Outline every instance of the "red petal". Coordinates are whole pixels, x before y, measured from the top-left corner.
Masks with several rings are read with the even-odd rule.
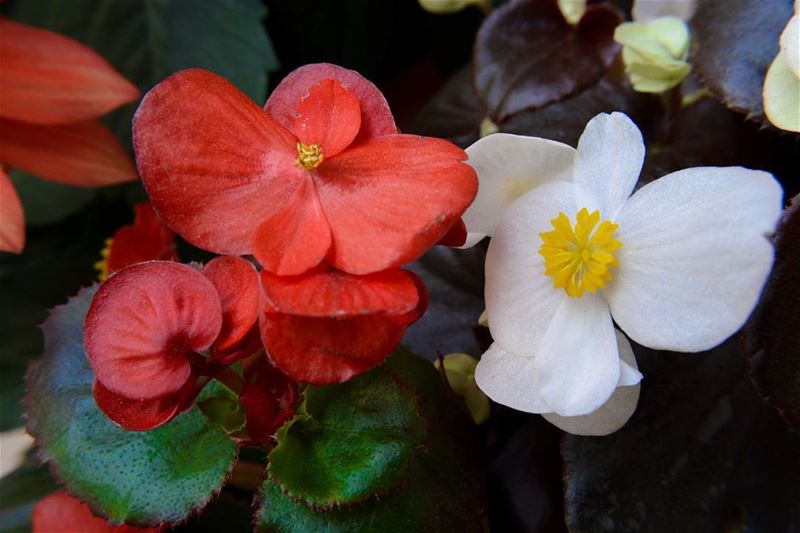
[[[220,331],[222,323],[222,313],[219,296],[213,284],[200,273],[186,265],[170,262],[152,261],[127,267],[109,278],[100,288],[94,298],[87,315],[84,332],[84,339],[87,355],[96,377],[105,387],[116,393],[132,399],[156,398],[177,392],[184,387],[192,372],[188,358],[193,353],[208,349]]]
[[[407,326],[397,324],[383,315],[367,315],[341,319],[309,317],[291,315],[264,313],[260,322],[262,339],[272,362],[286,374],[297,381],[319,385],[343,382],[380,364],[399,345]]]
[[[463,150],[444,140],[405,135],[393,135],[372,139],[350,148],[319,167],[315,173],[319,196],[333,236],[333,244],[328,259],[336,268],[355,274],[365,274],[393,267],[415,260],[442,238],[475,197],[478,184],[474,169],[462,162],[467,158]]]
[[[260,445],[269,445],[276,430],[293,416],[298,397],[297,384],[266,361],[262,360],[248,370],[244,389],[240,397],[241,403],[245,411],[247,431],[251,439]]]
[[[137,179],[136,171],[124,147],[110,131],[97,121],[83,122],[60,126],[47,126],[0,119],[0,161],[14,167],[18,167],[38,177],[64,184],[89,187],[120,183]]]
[[[25,243],[25,225],[24,214],[21,202],[12,183],[5,172],[0,167],[0,251],[19,253],[23,250]]]
[[[407,325],[411,324],[423,316],[428,307],[429,301],[429,294],[425,285],[421,278],[413,272],[407,271],[415,285],[418,296],[418,303],[412,310],[400,315],[392,315],[387,317],[396,324]]]
[[[213,353],[214,361],[226,366],[252,355],[256,352],[263,349],[258,324],[253,324],[253,326],[240,341],[224,350],[224,351],[213,349]]]
[[[202,273],[211,281],[218,291],[222,308],[222,329],[214,345],[214,351],[224,352],[236,347],[244,338],[253,327],[258,318],[260,298],[260,284],[257,272],[250,262],[240,257],[227,256],[213,258],[203,269]]]
[[[297,115],[294,122],[293,130],[299,141],[306,145],[316,144],[321,146],[324,158],[331,158],[349,146],[359,132],[361,121],[361,111],[358,99],[337,80],[324,79],[310,89],[308,94],[297,103]]]
[[[157,533],[161,528],[147,528],[141,529],[126,525],[112,526],[104,519],[93,515],[88,505],[63,491],[52,494],[40,501],[34,506],[31,517],[33,533]]]
[[[139,96],[139,90],[117,72],[98,53],[74,40],[52,32],[13,22],[5,18],[0,18],[0,95],[0,117],[41,124],[65,124],[96,118],[126,103],[136,100]]]
[[[187,380],[183,388],[174,394],[148,399],[133,399],[117,394],[103,386],[96,378],[93,385],[93,394],[96,402],[101,411],[116,424],[130,431],[148,431],[171,421],[177,414],[191,406],[196,395],[194,378]]]
[[[330,249],[331,241],[330,229],[321,208],[317,193],[312,182],[306,176],[299,187],[280,209],[258,227],[253,240],[253,253],[265,270],[281,275],[298,275],[319,264],[325,257]]]
[[[143,202],[135,206],[135,214],[134,223],[119,228],[114,235],[107,261],[109,273],[113,273],[127,266],[141,262],[152,260],[159,260],[172,261],[176,260],[174,233],[158,218],[149,203]]]
[[[458,218],[453,225],[437,244],[450,247],[459,247],[465,244],[467,236],[467,230],[462,218]]]
[[[325,269],[307,275],[294,277],[280,277],[261,271],[264,290],[275,311],[289,314],[318,317],[350,317],[359,315],[379,313],[390,315],[404,314],[416,308],[419,301],[419,293],[412,273],[401,269],[394,269],[362,276],[355,276],[338,271]]]
[[[308,174],[295,165],[297,156],[296,139],[233,85],[213,73],[196,69],[182,71],[165,79],[145,96],[133,120],[133,139],[139,171],[154,207],[166,223],[187,240],[201,248],[220,254],[239,255],[250,254],[255,229],[282,208]]]
[[[326,63],[320,63],[303,66],[291,72],[273,91],[263,108],[287,129],[293,129],[298,103],[309,94],[310,89],[323,80],[337,80],[359,100],[361,112],[361,127],[355,141],[361,141],[374,137],[398,133],[389,107],[384,97],[375,85],[355,71]]]

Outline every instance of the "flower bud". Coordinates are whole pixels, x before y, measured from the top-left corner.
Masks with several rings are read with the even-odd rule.
[[[445,374],[452,390],[464,399],[473,421],[477,424],[484,422],[489,416],[489,399],[478,387],[474,378],[475,369],[478,363],[478,359],[463,353],[453,353],[446,355],[442,358]],[[434,364],[438,370],[441,362],[437,360]]]
[[[641,92],[660,93],[677,86],[691,70],[687,60],[689,44],[689,31],[685,22],[675,17],[664,17],[645,23],[634,22],[622,24],[616,28],[614,39],[623,46],[622,56],[626,71],[630,78],[634,89]]]

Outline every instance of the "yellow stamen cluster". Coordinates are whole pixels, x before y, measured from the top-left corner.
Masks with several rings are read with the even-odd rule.
[[[299,142],[297,144],[298,156],[296,160],[296,165],[310,171],[315,169],[324,161],[324,155],[321,146],[317,144],[305,145]]]
[[[104,248],[100,252],[101,259],[94,263],[94,268],[98,271],[98,275],[97,279],[102,282],[108,279],[109,273],[108,260],[113,242],[112,238],[105,239]]]
[[[569,219],[562,211],[557,218],[551,220],[554,230],[539,234],[543,242],[538,252],[545,258],[545,274],[553,277],[555,288],[564,288],[570,297],[581,297],[586,290],[593,293],[602,288],[613,278],[609,268],[619,266],[612,252],[620,248],[621,242],[612,237],[619,225],[606,221],[600,222],[600,214],[597,210],[590,214],[585,207],[577,213],[574,230]]]

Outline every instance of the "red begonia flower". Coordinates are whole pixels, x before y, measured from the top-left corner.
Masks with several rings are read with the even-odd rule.
[[[222,329],[212,348],[215,356],[227,363],[232,362],[230,355],[235,354],[240,357],[250,355],[255,349],[252,342],[259,313],[260,295],[260,281],[257,271],[250,262],[240,257],[222,256],[213,259],[202,269],[202,274],[210,280],[218,291],[222,308]]]
[[[88,505],[62,491],[51,494],[40,501],[34,506],[31,516],[32,533],[156,533],[162,528],[138,528],[126,525],[112,526],[104,519],[93,515]]]
[[[437,244],[452,247],[457,247],[462,246],[466,243],[467,235],[466,225],[460,217],[453,225],[446,235],[444,235]]]
[[[23,209],[19,198],[9,178],[2,168],[0,168],[0,251],[19,253],[23,250],[25,242],[25,222]]]
[[[240,397],[241,404],[245,412],[247,433],[256,444],[269,445],[277,429],[293,416],[298,397],[298,390],[297,383],[285,375],[263,359],[245,371],[245,383],[243,391]]]
[[[191,360],[199,353],[209,349],[222,328],[222,308],[216,288],[206,277],[189,266],[171,262],[151,261],[124,268],[111,277],[100,287],[93,300],[85,320],[84,339],[86,352],[96,378],[106,389],[130,399],[155,399],[173,395],[184,388],[193,375]]]
[[[314,384],[326,384],[343,382],[381,363],[399,344],[409,324],[422,315],[427,297],[424,287],[413,272],[397,269],[361,276],[353,276],[336,270],[320,269],[306,275],[294,277],[279,277],[262,270],[262,285],[264,292],[263,308],[260,323],[262,341],[272,362],[286,374],[297,381]]]
[[[127,266],[142,262],[153,260],[175,261],[177,258],[174,233],[158,218],[149,203],[145,202],[135,205],[135,214],[133,223],[123,226],[116,231],[108,246],[107,250],[103,252],[105,259],[96,265],[101,271],[101,280],[106,279],[111,274]]]
[[[98,53],[75,40],[55,33],[14,22],[0,16],[0,95],[0,117],[31,123],[47,125],[67,124],[83,121],[100,116],[122,105],[136,100],[139,95],[138,89],[118,73]]]
[[[97,120],[93,120],[65,125],[49,126],[16,121],[0,118],[0,161],[11,166],[20,168],[36,176],[52,181],[69,185],[90,187],[120,183],[137,179],[137,173],[125,149],[113,134]]]
[[[156,210],[171,227],[196,246],[218,253],[239,255],[253,253],[267,271],[284,276],[300,275],[324,261],[352,275],[378,272],[414,260],[445,235],[477,193],[476,173],[464,161],[467,155],[459,148],[443,140],[398,134],[387,105],[375,86],[355,72],[328,64],[306,66],[289,75],[276,89],[263,110],[220,76],[201,70],[185,70],[166,79],[146,95],[134,118],[134,145],[140,174]]]
[[[293,131],[297,113],[298,99],[309,92],[311,88],[325,80],[336,80],[356,97],[360,106],[361,114],[360,119],[361,127],[355,139],[356,142],[373,137],[399,133],[387,101],[378,88],[355,71],[330,64],[321,63],[299,67],[286,76],[273,91],[264,108],[270,115],[287,129]]]
[[[188,380],[182,389],[175,393],[155,398],[141,399],[134,399],[115,393],[103,386],[96,378],[93,384],[93,395],[98,406],[105,415],[117,424],[131,431],[146,431],[159,426],[171,420],[178,414],[192,405],[199,392],[194,379]]]

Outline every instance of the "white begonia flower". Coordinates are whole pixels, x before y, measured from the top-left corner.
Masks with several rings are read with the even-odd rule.
[[[635,0],[632,10],[632,17],[634,21],[641,22],[648,22],[661,17],[675,17],[687,22],[692,16],[697,6],[697,0]]]
[[[785,27],[780,37],[780,50],[767,72],[763,88],[763,98],[765,114],[771,123],[780,128],[789,131],[800,132],[800,0],[796,0],[794,6],[794,14]]]
[[[503,133],[495,133],[481,139],[466,149],[469,164],[475,169],[480,181],[479,194],[462,217],[467,230],[467,239],[462,247],[469,248],[487,236],[491,236],[506,207],[510,205],[519,197],[537,185],[556,180],[568,181],[572,179],[572,168],[575,151],[572,147],[558,142],[543,139]],[[491,175],[493,179],[481,180],[480,175]]]
[[[773,263],[773,249],[769,239],[782,210],[782,189],[769,173],[737,167],[697,167],[675,172],[648,184],[632,195],[646,153],[640,131],[625,114],[615,113],[593,117],[580,139],[577,151],[547,140],[495,134],[468,148],[468,163],[475,167],[481,184],[472,218],[464,217],[468,232],[492,234],[486,262],[486,305],[494,343],[481,359],[475,375],[479,387],[494,400],[520,410],[537,413],[556,413],[548,419],[587,426],[586,418],[612,420],[605,429],[619,425],[632,413],[630,393],[627,400],[618,388],[636,384],[639,372],[621,356],[629,346],[615,331],[612,319],[636,342],[653,348],[687,352],[703,351],[718,345],[742,326],[753,309]],[[511,184],[521,184],[522,167],[529,163],[534,187],[509,204],[505,192]],[[541,162],[558,160],[574,153],[574,164],[551,165]],[[573,181],[564,181],[565,174],[572,174]]]

